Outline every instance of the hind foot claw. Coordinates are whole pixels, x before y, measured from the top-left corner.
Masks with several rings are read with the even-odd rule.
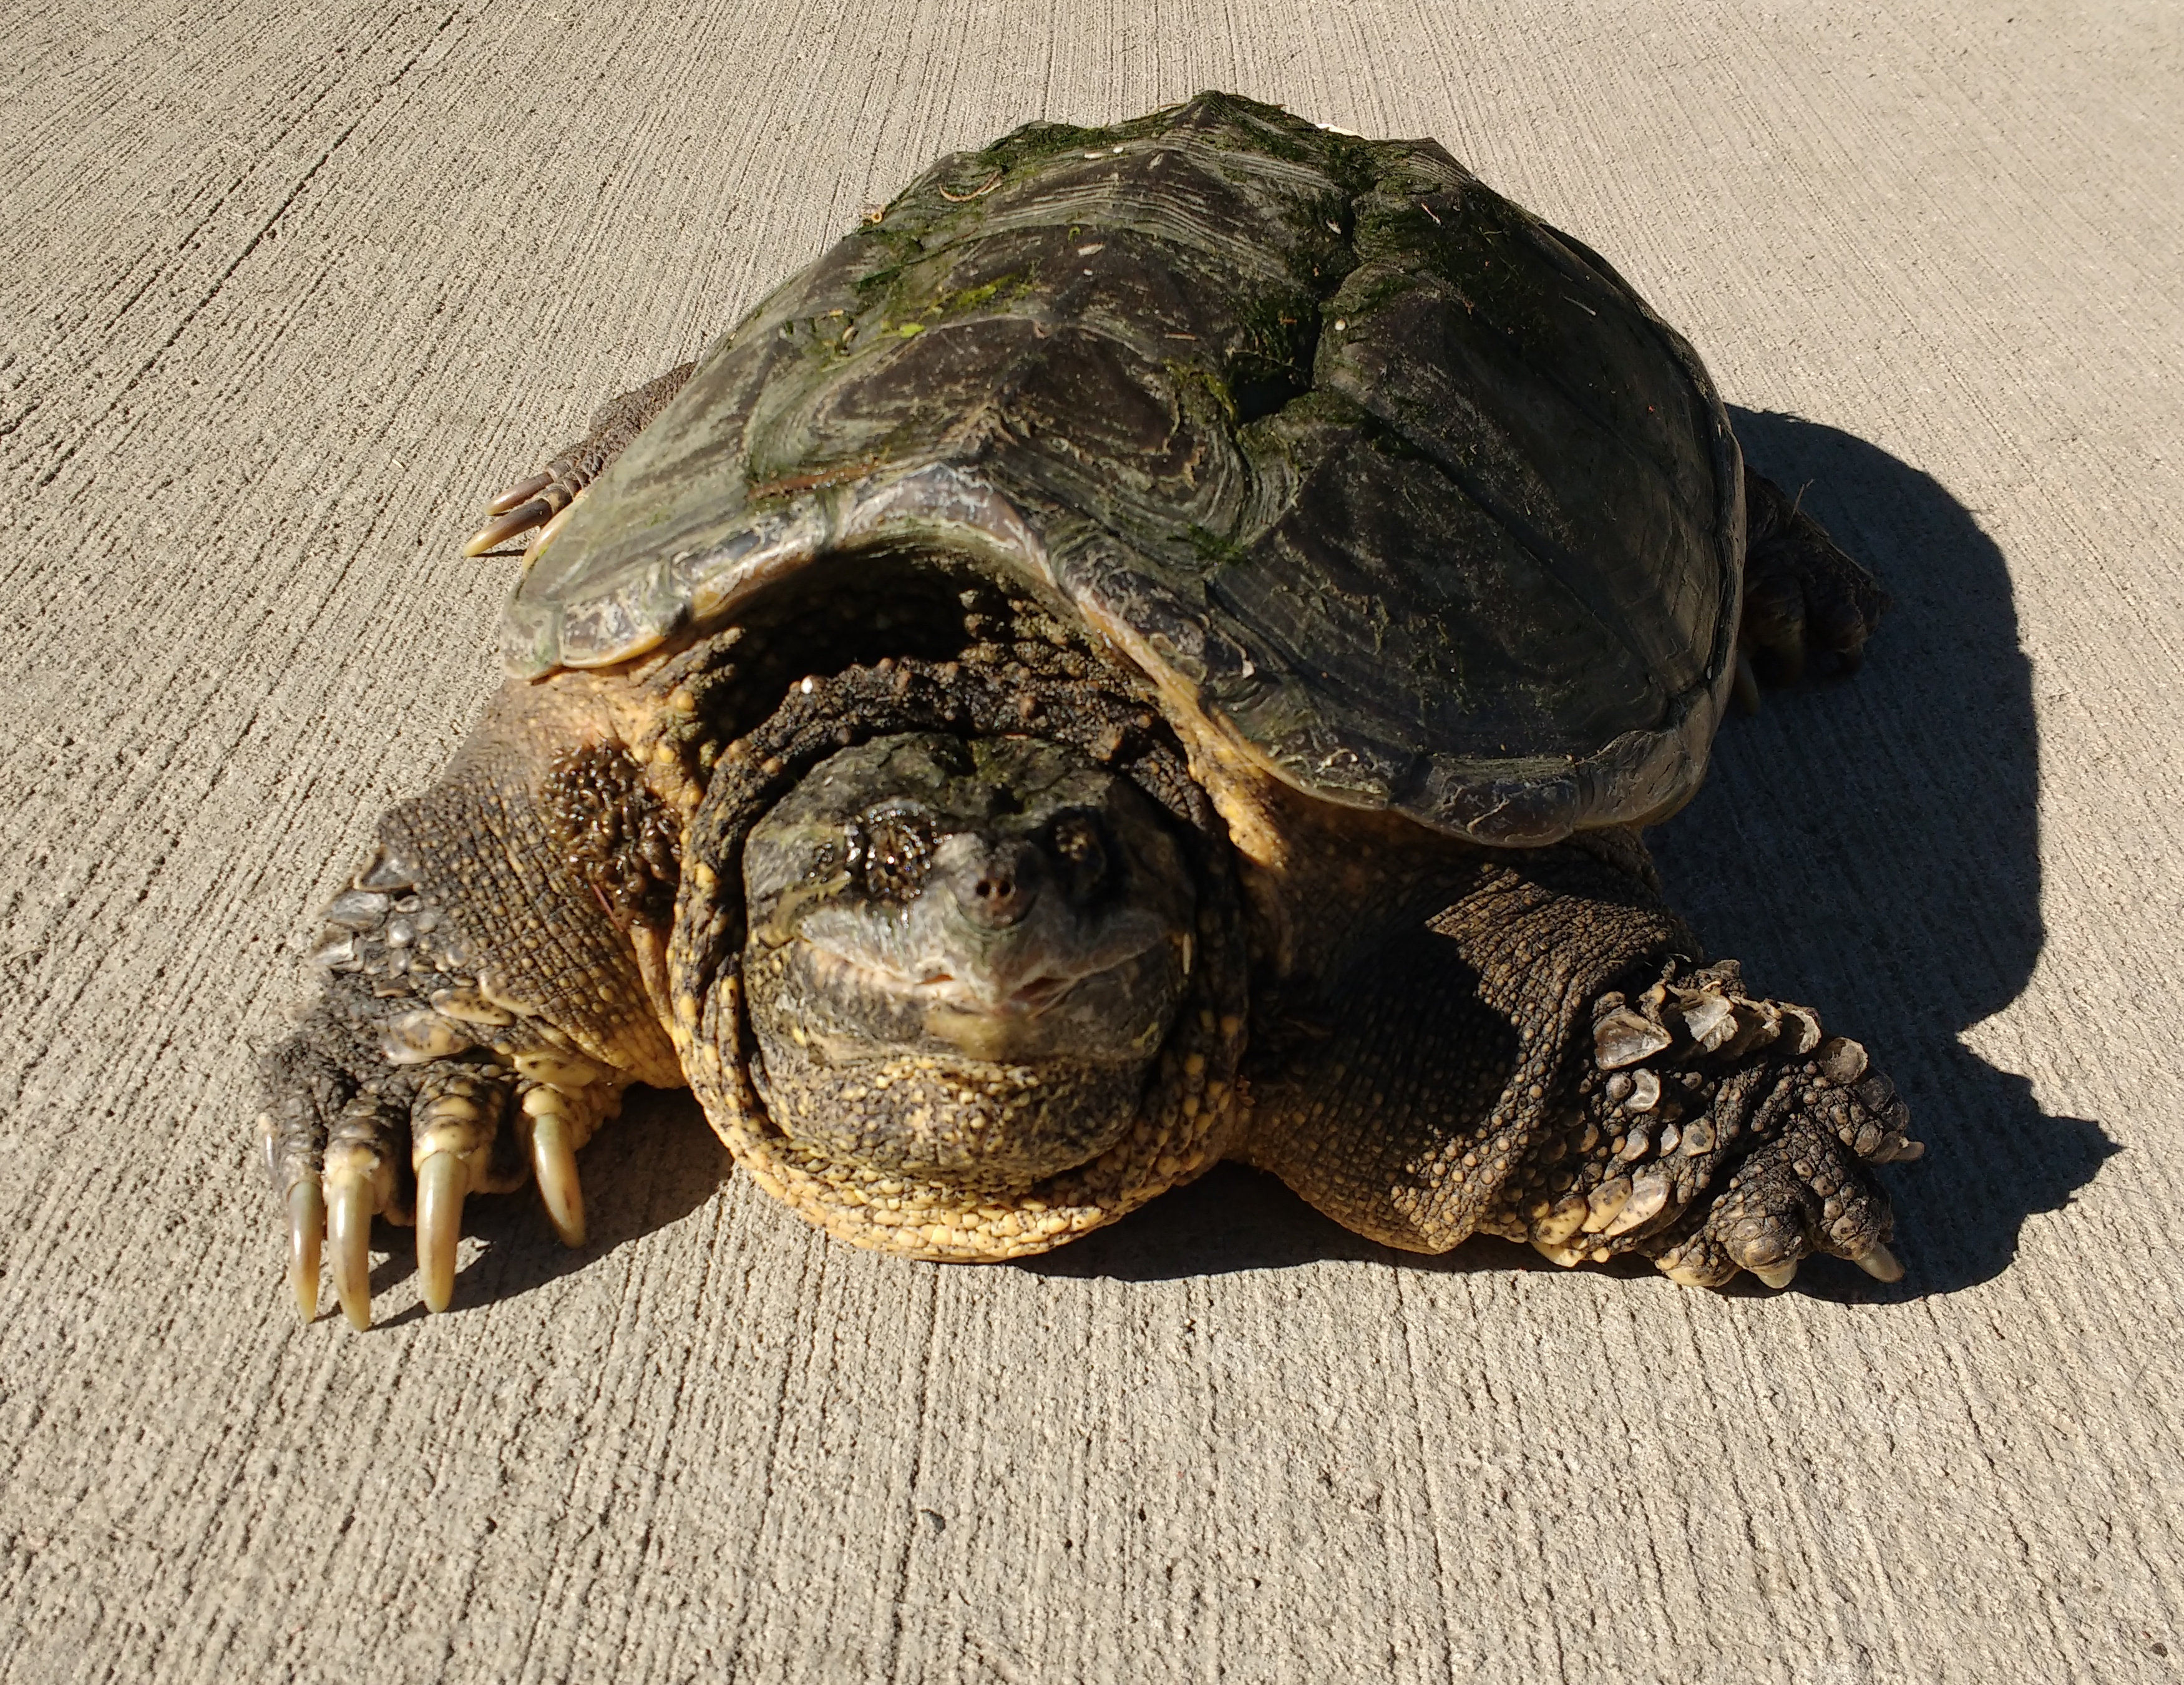
[[[527,545],[524,557],[527,566],[558,528],[558,523],[589,484],[685,384],[695,364],[683,364],[655,380],[612,399],[593,416],[588,435],[561,450],[542,470],[505,488],[488,505],[488,519],[461,547],[465,556],[478,556],[533,528],[542,528]]]

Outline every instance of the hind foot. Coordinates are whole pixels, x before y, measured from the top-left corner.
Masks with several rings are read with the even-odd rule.
[[[1825,529],[1777,486],[1747,466],[1745,474],[1747,533],[1744,607],[1739,629],[1736,695],[1747,712],[1757,711],[1761,683],[1791,684],[1809,672],[1830,667],[1842,673],[1855,670],[1891,600],[1869,572],[1836,546]]]
[[[463,544],[464,555],[481,555],[521,533],[541,527],[525,551],[527,562],[552,534],[560,517],[588,485],[685,385],[695,365],[687,362],[649,382],[610,400],[593,416],[588,434],[557,454],[540,471],[507,488],[488,505],[492,518]]]
[[[1735,961],[1694,971],[1672,961],[1660,981],[1635,998],[1610,993],[1596,1003],[1592,1057],[1577,1082],[1580,1119],[1529,1187],[1522,1231],[1544,1255],[1565,1266],[1637,1252],[1682,1284],[1720,1287],[1744,1270],[1777,1289],[1788,1285],[1801,1258],[1818,1252],[1844,1257],[1884,1281],[1903,1274],[1889,1247],[1894,1218],[1870,1167],[1919,1158],[1924,1147],[1908,1136],[1908,1110],[1855,1041],[1824,1038],[1817,1015],[1806,1007],[1747,997]]]

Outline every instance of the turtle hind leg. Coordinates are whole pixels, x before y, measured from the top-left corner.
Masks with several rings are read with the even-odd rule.
[[[696,365],[689,361],[641,386],[611,399],[594,414],[586,437],[564,448],[538,472],[508,487],[488,505],[488,521],[462,546],[465,555],[476,556],[493,550],[515,536],[534,528],[549,527],[590,483],[686,384]],[[532,546],[543,540],[543,531]]]
[[[1790,494],[1747,466],[1745,473],[1747,532],[1744,604],[1739,630],[1738,699],[1747,712],[1757,710],[1760,683],[1794,683],[1811,671],[1854,671],[1891,599],[1868,570],[1836,545],[1827,533]]]

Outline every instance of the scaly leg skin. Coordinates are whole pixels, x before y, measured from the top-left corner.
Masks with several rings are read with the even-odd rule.
[[[1663,906],[1636,839],[1603,839],[1482,863],[1444,913],[1390,936],[1324,988],[1325,1019],[1305,1029],[1279,1010],[1254,1024],[1254,1128],[1245,1154],[1346,1226],[1399,1248],[1441,1253],[1477,1231],[1526,1241],[1563,1266],[1637,1252],[1683,1284],[1720,1286],[1744,1270],[1779,1288],[1814,1251],[1845,1256],[1883,1280],[1897,1278],[1890,1208],[1869,1167],[1918,1157],[1904,1107],[1855,1042],[1826,1038],[1810,1009],[1747,997],[1736,962],[1696,967],[1691,935]]]
[[[382,817],[379,846],[332,905],[314,958],[327,973],[323,995],[265,1063],[265,1108],[259,1121],[268,1172],[288,1220],[291,1294],[307,1320],[315,1314],[321,1264],[330,1261],[338,1302],[357,1327],[370,1325],[369,1235],[373,1217],[416,1225],[421,1294],[435,1312],[450,1303],[463,1205],[471,1197],[537,1183],[549,1223],[567,1245],[582,1245],[586,1219],[574,1156],[617,1109],[630,1081],[673,1087],[682,1080],[640,956],[658,947],[677,870],[668,818],[599,715],[595,683],[578,674],[499,696],[439,784]]]
[[[1891,600],[1869,572],[1836,546],[1823,527],[1778,486],[1747,466],[1745,471],[1747,545],[1736,695],[1747,713],[1758,711],[1762,683],[1789,685],[1814,669],[1829,665],[1843,672],[1855,670]]]
[[[491,519],[464,544],[463,555],[476,557],[532,528],[542,528],[526,551],[528,558],[549,538],[560,517],[591,482],[686,384],[696,364],[685,363],[639,388],[614,398],[593,415],[587,436],[560,450],[541,471],[507,488],[488,505]]]
[[[288,1217],[290,1293],[305,1321],[316,1315],[321,1262],[330,1264],[337,1299],[354,1326],[370,1326],[369,1247],[372,1218],[415,1227],[422,1298],[436,1312],[450,1304],[464,1201],[472,1194],[507,1191],[536,1180],[550,1223],[567,1245],[583,1244],[582,1202],[573,1155],[618,1108],[624,1078],[579,1054],[547,1025],[521,1017],[469,974],[465,946],[448,935],[442,911],[401,879],[411,870],[382,851],[332,907],[316,957],[329,971],[326,990],[298,1029],[267,1058],[264,1080],[271,1103],[258,1120],[270,1176]]]
[[[1606,856],[1588,845],[1454,858],[1438,845],[1439,873],[1379,900],[1396,909],[1386,929],[1354,942],[1327,975],[1292,980],[1279,999],[1255,1003],[1248,1076],[1254,1120],[1241,1153],[1345,1226],[1397,1248],[1440,1253],[1480,1230],[1524,1239],[1523,1208],[1546,1190],[1564,1157],[1574,1099],[1569,1052],[1590,1024],[1591,1002],[1635,965],[1692,945],[1689,931],[1662,904],[1641,845],[1626,838]],[[1391,885],[1406,883],[1404,864],[1384,848],[1375,858]],[[1443,910],[1428,918],[1409,910],[1421,902]]]

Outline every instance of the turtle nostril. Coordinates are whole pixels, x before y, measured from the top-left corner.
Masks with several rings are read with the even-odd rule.
[[[972,912],[983,922],[996,925],[1011,923],[1022,916],[1028,898],[1022,893],[1013,873],[990,871],[981,874],[972,884]]]
[[[966,879],[959,879],[958,898],[967,912],[981,923],[994,927],[1011,923],[1022,918],[1038,896],[1035,879],[1024,870],[1020,851],[1004,848],[994,851]]]

